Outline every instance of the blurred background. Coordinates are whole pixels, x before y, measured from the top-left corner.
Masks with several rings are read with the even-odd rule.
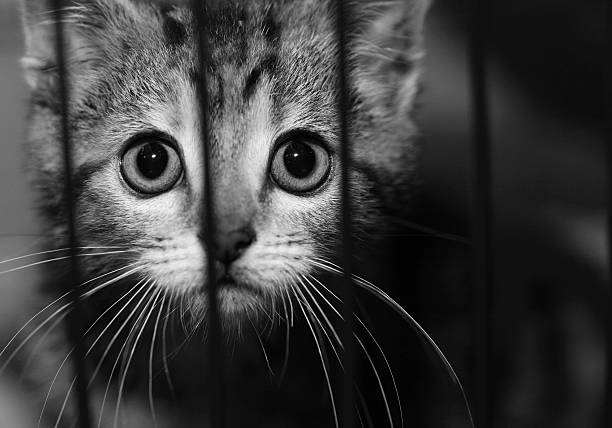
[[[515,0],[495,3],[490,26],[489,88],[493,138],[494,258],[494,400],[495,427],[601,427],[605,366],[603,315],[608,278],[605,218],[606,182],[603,118],[604,1]],[[468,15],[465,1],[438,0],[431,11],[426,34],[428,52],[422,92],[416,117],[422,132],[423,150],[420,183],[408,220],[445,232],[469,238],[471,159],[470,101],[466,40]],[[434,337],[456,367],[469,392],[473,391],[473,299],[471,250],[468,244],[418,233],[405,226],[387,240],[381,255],[376,282],[411,312]],[[16,0],[0,0],[0,260],[34,251],[39,241],[33,201],[22,166],[27,93],[19,67],[22,39]],[[378,336],[396,370],[408,427],[465,427],[465,413],[457,392],[431,356],[388,309],[367,304]],[[6,341],[32,314],[27,312],[40,271],[30,269],[0,275],[0,344]],[[0,427],[35,427],[17,382],[7,373],[0,378]]]

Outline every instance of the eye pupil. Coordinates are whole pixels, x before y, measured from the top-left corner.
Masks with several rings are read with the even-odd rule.
[[[300,179],[308,177],[313,171],[316,165],[316,154],[312,148],[307,144],[300,142],[290,142],[287,146],[284,152],[283,159],[287,171],[293,176]]]
[[[161,176],[165,170],[168,164],[168,154],[166,149],[160,143],[147,143],[142,146],[138,153],[136,163],[141,174],[148,179],[155,179]]]

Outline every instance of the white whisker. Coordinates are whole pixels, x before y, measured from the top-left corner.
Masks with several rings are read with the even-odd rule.
[[[374,427],[374,424],[368,407],[366,402],[360,389],[356,384],[355,386],[356,392],[365,413],[365,416],[368,427]]]
[[[0,264],[4,264],[24,259],[32,257],[60,252],[65,251],[70,251],[71,247],[64,247],[66,248],[61,248],[43,251],[23,255],[0,261]],[[101,250],[105,249],[107,250],[114,249],[118,250],[123,248],[121,247],[113,247],[93,246],[88,247],[75,247],[75,250]]]
[[[414,318],[393,299],[378,287],[361,278],[357,277],[357,284],[371,293],[387,304],[406,321],[415,328],[435,351],[444,364],[451,378],[459,389],[466,407],[471,426],[475,427],[472,414],[467,395],[459,378],[450,362],[434,340]]]
[[[0,368],[0,374],[2,373],[14,357],[26,344],[31,338],[35,335],[49,322],[56,316],[64,310],[72,306],[72,302],[70,302],[65,304],[57,310],[31,332],[26,337],[14,351],[13,351]],[[70,294],[70,292],[64,294],[46,306],[26,322],[13,336],[0,352],[0,358],[6,350],[11,344],[30,323],[41,314],[53,305]],[[90,292],[90,295],[117,281],[113,279],[102,284]],[[125,267],[103,275],[99,276],[93,279],[98,279],[112,273],[116,272],[125,268]],[[126,273],[120,277],[128,276]],[[127,273],[132,274],[134,270]]]
[[[72,389],[76,380],[76,376],[72,381],[66,393],[65,398],[63,401],[61,408],[53,428],[58,428],[64,412],[70,395]]]
[[[173,296],[170,294],[166,308],[166,312],[163,325],[162,332],[162,362],[165,375],[170,391],[174,394],[174,389],[169,370],[167,358],[168,357],[167,348],[167,332],[168,322],[174,310],[171,313],[170,307]]]
[[[148,312],[141,325],[140,330],[137,335],[132,346],[126,365],[120,380],[118,396],[117,402],[115,410],[114,422],[113,426],[117,426],[120,408],[126,379],[133,356],[151,315],[160,296],[163,292],[163,289],[159,288],[151,297],[152,302],[149,308],[143,310]]]
[[[398,303],[385,292],[381,289],[370,282],[356,275],[353,275],[353,280],[356,284],[370,293],[387,305],[412,327],[412,328],[435,352],[438,357],[442,362],[450,377],[457,387],[461,395],[468,414],[470,425],[475,428],[474,422],[471,409],[467,395],[459,378],[450,362],[437,344],[421,325]],[[335,264],[322,258],[312,258],[312,263],[326,271],[342,275],[342,270]]]
[[[71,305],[71,303],[67,303],[54,312],[42,323],[36,327],[33,331],[29,333],[26,337],[15,350],[11,353],[7,359],[0,368],[0,374],[3,373],[6,368],[10,362],[15,356],[26,344],[31,338],[56,316]],[[0,351],[0,357],[4,351],[5,347],[1,353]]]
[[[67,292],[62,295],[47,305],[28,320],[11,338],[8,342],[3,348],[0,352],[0,358],[12,343],[21,333],[24,330],[40,315],[48,309],[69,295],[72,292]],[[63,306],[66,307],[70,304]]]
[[[53,389],[53,387],[62,369],[70,356],[76,347],[72,347],[69,351],[60,365],[53,378],[47,393],[39,416],[38,427],[40,427],[45,409]],[[118,299],[97,318],[87,330],[83,334],[83,338],[87,335],[103,317],[133,291],[142,281],[140,281],[135,287],[131,289]],[[94,342],[90,346],[86,352],[84,357],[87,358],[97,343],[108,329],[109,329],[117,317],[127,306],[134,297],[138,294],[139,290],[131,294],[135,294],[122,308],[118,313],[98,336]],[[92,378],[89,382],[88,386],[90,386],[93,381],[93,375]],[[73,383],[76,379],[76,375],[73,380]]]
[[[345,349],[340,338],[332,324],[329,319],[316,300],[314,296],[304,282],[300,281],[304,289],[308,294],[315,305],[319,311],[334,337],[337,342],[341,347],[341,349]],[[302,277],[304,281],[311,285],[311,288],[316,289],[308,279],[307,277]],[[332,309],[336,310],[335,309],[332,305]]]
[[[33,361],[38,355],[38,351],[42,345],[46,342],[46,340],[52,331],[64,320],[68,313],[69,312],[65,312],[55,320],[47,330],[43,334],[41,338],[37,342],[32,349],[28,358],[24,364],[21,370],[21,374],[20,379],[22,379],[26,372],[28,368]]]
[[[138,310],[145,299],[148,296],[154,292],[154,287],[149,287],[143,294],[128,316],[124,321],[107,346],[91,379],[92,382],[115,341],[131,319]],[[105,404],[113,375],[119,362],[121,355],[127,344],[126,340],[120,349],[116,359],[111,370],[101,404],[98,422],[98,427],[100,427],[103,419]],[[136,322],[131,325],[130,332],[131,333],[138,323],[150,301],[144,305],[143,309],[138,316]],[[147,280],[144,285],[149,285],[152,280]]]
[[[387,357],[380,344],[369,329],[361,319],[360,317],[354,314],[355,318],[358,322],[365,330],[378,349],[384,361],[391,378],[394,389],[400,415],[401,427],[404,426],[403,410],[400,397],[399,392],[393,371]],[[343,320],[342,316],[332,304],[318,289],[315,285],[311,283],[314,289],[334,312]],[[338,302],[342,303],[341,299],[320,281],[316,277],[311,278],[334,297]],[[356,339],[360,339],[355,335]]]
[[[374,336],[370,330],[363,322],[359,317],[356,317],[357,320],[362,326],[364,328],[371,339],[375,344],[384,360],[387,369],[391,378],[396,398],[398,404],[398,408],[400,415],[400,419],[401,427],[404,427],[404,422],[403,409],[400,397],[399,390],[393,371],[386,355],[377,339]]]
[[[167,289],[163,289],[163,295],[162,299],[156,318],[152,335],[150,350],[149,355],[149,368],[148,366],[149,373],[148,392],[149,404],[152,416],[153,424],[155,428],[157,427],[157,421],[153,393],[153,359],[155,346],[159,323],[166,299],[168,298],[168,293]]]
[[[332,407],[333,414],[336,428],[339,428],[339,422],[337,410],[329,373],[325,358],[322,350],[322,346],[318,337],[311,323],[310,318],[307,314],[302,303],[297,295],[295,295],[298,304],[303,314],[311,332],[317,348],[321,361],[322,366],[328,389],[330,396],[330,400]],[[298,287],[296,287],[293,292],[299,291]]]
[[[63,256],[31,263],[26,265],[1,271],[0,270],[0,275],[2,275],[18,271],[32,267],[50,263],[57,261],[66,260],[71,258],[71,256]],[[116,251],[95,253],[77,254],[76,257],[89,257],[107,255],[120,254],[130,252],[127,250],[120,251]]]
[[[335,356],[343,372],[345,369],[340,354],[337,349],[334,342],[315,313],[310,304],[307,305],[307,306],[315,320],[319,324],[322,331],[330,345]],[[326,320],[326,323],[332,331],[334,338],[340,347],[340,349],[344,349],[344,345],[331,324],[327,318],[325,313],[321,309],[317,303],[314,299],[311,293],[308,293],[313,300],[318,309]],[[300,294],[302,296],[303,300],[308,301],[305,295],[301,291]],[[307,288],[304,283],[300,281],[305,290],[308,292]]]
[[[107,281],[82,294],[82,298],[87,298],[91,296],[99,291],[128,277],[135,273],[143,270],[143,266],[138,266],[126,272],[122,273],[122,274]],[[123,269],[118,269],[112,272],[113,273]],[[107,274],[99,276],[102,277],[107,275]]]
[[[389,422],[391,428],[395,427],[394,426],[393,419],[389,404],[385,390],[380,376],[372,358],[370,354],[365,346],[359,337],[354,333],[353,334],[355,338],[364,352],[371,366],[375,376],[383,399]]]
[[[275,374],[271,367],[269,359],[262,340],[261,337],[257,331],[249,316],[247,314],[247,317],[252,328],[257,338],[259,343],[266,363],[270,376],[274,378]]]
[[[109,323],[105,327],[88,349],[86,356],[90,355],[89,354],[123,312],[123,311],[127,309],[133,300],[149,285],[150,281],[144,279],[141,280],[118,300],[113,306],[121,300],[131,294],[131,296],[125,304],[115,314]],[[124,327],[126,323],[124,322],[119,330],[115,334],[106,348],[90,379],[88,386],[91,386],[100,369],[103,362],[113,343],[114,343]],[[142,299],[138,302],[137,307],[146,295],[146,292]],[[132,314],[130,314],[129,320]]]
[[[290,345],[290,333],[291,327],[289,319],[289,315],[285,298],[290,298],[289,294],[282,292],[281,295],[282,302],[285,318],[286,331],[285,332],[285,349],[282,367],[280,372],[278,384],[280,385],[283,381],[285,377],[288,365]]]

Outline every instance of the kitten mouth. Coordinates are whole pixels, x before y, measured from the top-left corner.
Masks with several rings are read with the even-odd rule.
[[[244,289],[248,287],[243,283],[237,280],[227,269],[224,268],[217,271],[216,281],[216,285],[219,290],[224,289]]]
[[[236,282],[235,278],[228,273],[224,273],[224,274],[220,276],[217,280],[217,286],[220,288],[237,288],[241,285]]]

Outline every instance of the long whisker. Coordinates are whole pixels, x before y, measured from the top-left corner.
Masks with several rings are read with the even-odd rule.
[[[86,356],[90,354],[94,348],[123,312],[123,311],[127,309],[133,300],[149,285],[150,281],[148,280],[142,279],[107,310],[107,312],[120,301],[131,294],[131,296],[128,300],[115,314],[111,320],[98,335],[87,351]],[[106,349],[99,363],[96,367],[87,386],[91,386],[101,367],[102,362],[106,356],[112,345],[122,330],[122,328],[120,328],[115,335]],[[121,326],[124,327],[125,323]]]
[[[66,393],[65,398],[63,401],[61,408],[53,428],[58,428],[64,412],[71,392],[73,387],[76,380],[76,376],[72,381]]]
[[[72,249],[69,247],[64,247],[66,248],[61,248],[37,252],[19,256],[4,260],[0,261],[0,264],[4,264],[28,258],[42,255],[51,254],[59,252],[68,251]],[[122,249],[122,247],[91,246],[89,247],[75,247],[75,250],[103,250],[101,249],[109,250],[113,249],[118,250]],[[129,251],[136,251],[134,250],[126,250]]]
[[[21,372],[20,379],[23,379],[30,365],[38,355],[38,351],[40,348],[46,341],[48,337],[55,328],[65,319],[69,312],[66,311],[56,319],[46,331],[42,335],[29,353],[30,354],[28,358],[24,364]]]
[[[13,268],[2,271],[0,271],[0,275],[2,275],[18,271],[32,267],[50,263],[58,261],[70,259],[73,256],[65,256],[57,257],[27,264],[23,266]],[[122,250],[120,251],[113,251],[94,253],[81,254],[77,254],[76,257],[87,257],[108,255],[119,254],[130,252],[130,250]]]
[[[86,281],[81,284],[80,287],[84,286],[97,280],[113,274],[133,267],[139,265],[139,262],[134,262],[100,275]],[[110,283],[106,283],[103,285],[109,285],[114,283],[128,276],[141,269],[141,267],[138,267],[127,272],[115,278]],[[83,297],[88,297],[96,292],[102,287],[99,286],[83,294]]]
[[[184,316],[185,314],[184,304],[185,296],[186,295],[182,294],[179,299],[179,317],[182,329],[185,334],[188,334],[188,330],[187,325],[186,325]]]
[[[385,363],[388,372],[391,378],[398,406],[400,416],[401,426],[404,427],[404,421],[403,410],[399,393],[399,389],[393,371],[386,355],[381,345],[360,317],[354,314],[355,318],[364,329],[377,348]],[[313,288],[330,308],[343,320],[342,316],[332,304],[318,289],[315,285],[311,283]],[[311,277],[311,278],[339,302],[342,303],[341,299],[331,290],[315,277]],[[304,279],[308,281],[308,277]],[[355,336],[358,340],[357,336]]]
[[[386,355],[377,339],[374,336],[370,330],[362,321],[362,320],[357,317],[356,318],[358,321],[366,331],[370,338],[374,343],[383,359],[391,379],[394,390],[400,416],[400,426],[404,428],[404,420],[403,409],[400,397],[399,390],[395,377],[394,373]]]
[[[364,411],[365,412],[365,416],[368,427],[374,427],[374,426],[370,412],[364,397],[360,389],[356,384],[355,386],[357,394],[357,395]],[[363,420],[362,422],[362,427],[363,425]]]
[[[120,334],[134,315],[139,309],[145,298],[154,292],[154,289],[151,285],[143,294],[141,298],[127,317],[122,324],[119,330],[116,332],[111,341],[107,346],[92,377],[92,382],[99,370],[110,349]],[[121,355],[127,344],[126,340],[119,351],[112,368],[109,377],[103,397],[100,409],[98,423],[98,427],[101,426],[104,413],[104,409],[113,375],[119,362]],[[137,318],[135,323],[133,323],[130,329],[130,334],[135,329],[144,313],[150,301],[144,305]],[[147,285],[152,281],[148,280],[144,283]]]
[[[290,313],[290,326],[293,327],[294,323],[294,310],[292,301],[291,296],[288,289],[287,289],[286,293],[287,295],[289,305]]]
[[[73,387],[76,380],[76,376],[74,376],[69,386],[67,391],[58,416],[55,423],[54,428],[58,427],[63,415],[69,397]],[[74,348],[73,348],[62,362],[52,382],[43,406],[41,413],[39,417],[38,426],[40,426],[46,405],[52,389],[55,382],[59,374],[69,355],[73,352]],[[94,345],[91,346],[86,355],[90,352]],[[96,322],[100,320],[104,314],[102,314]],[[92,325],[88,331],[94,326]]]
[[[131,294],[135,294],[121,309],[118,313],[121,313],[127,306],[133,298],[137,295],[140,290],[133,292],[144,280],[141,280],[135,287],[131,289],[118,299],[97,318],[92,324],[83,334],[84,338],[104,316],[125,298]],[[70,356],[74,351],[75,347],[71,348],[61,363],[53,378],[44,401],[39,417],[38,425],[36,426],[40,427],[46,406],[52,392],[55,383],[62,369]],[[107,329],[109,329],[117,317],[116,315],[90,346],[85,355],[85,359],[89,355],[97,343],[101,338]],[[91,385],[92,379],[89,384]],[[76,375],[74,380],[76,380]]]
[[[145,282],[137,291],[133,292],[134,295],[130,299],[120,310],[94,342],[89,348],[85,356],[86,357],[88,356],[96,344],[101,338],[105,332],[114,322],[119,315],[129,304],[147,284]],[[72,348],[58,369],[49,389],[39,417],[38,426],[40,426],[46,405],[56,379],[59,374],[69,355],[73,352],[74,348]],[[74,376],[66,394],[66,398],[59,416],[58,421],[60,420],[68,397],[76,380],[76,376]],[[89,382],[88,387],[92,384],[102,363],[99,364]],[[113,306],[129,294],[132,290],[136,289],[137,285],[113,304]],[[96,322],[104,316],[103,313]],[[142,279],[139,284],[145,281]],[[111,306],[105,313],[113,307]],[[88,331],[94,326],[92,325]]]
[[[11,258],[25,255],[30,254],[30,251],[34,248],[38,248],[38,247],[43,240],[44,238],[40,237],[39,238],[34,240],[34,241],[29,243],[25,247],[21,247],[20,249],[13,252],[12,253]],[[0,238],[2,238],[1,234]]]
[[[291,328],[287,306],[285,299],[288,298],[290,299],[290,295],[288,293],[282,292],[281,295],[282,302],[285,318],[286,331],[285,332],[285,349],[282,367],[279,377],[278,384],[281,385],[285,377],[288,366],[290,346],[290,332]]]
[[[403,226],[407,227],[418,232],[421,232],[423,236],[428,236],[454,242],[460,243],[466,245],[471,245],[471,241],[469,239],[462,236],[451,233],[440,231],[427,226],[422,225],[409,220],[401,219],[397,217],[392,217],[393,221],[399,223]],[[398,236],[402,236],[401,234]]]
[[[26,344],[31,338],[35,335],[56,316],[60,314],[64,310],[72,306],[72,302],[70,302],[65,304],[52,314],[32,331],[31,331],[15,350],[13,351],[0,368],[0,374],[2,373],[15,356]],[[53,305],[67,296],[70,292],[64,294],[46,306],[23,325],[13,336],[0,352],[0,358],[6,350],[27,326],[35,319]],[[123,274],[118,277],[103,283],[90,292],[85,295],[87,297],[104,288],[122,278],[127,276],[138,269],[133,269],[127,273]],[[126,268],[125,267],[99,276],[86,282],[90,282]]]
[[[394,426],[393,419],[388,400],[382,381],[375,364],[370,354],[365,346],[359,337],[355,333],[354,335],[355,339],[357,340],[371,366],[378,383],[379,389],[381,393],[385,407],[388,416],[390,427],[393,428]]]
[[[398,303],[385,292],[381,289],[368,281],[354,274],[353,279],[357,285],[369,292],[388,306],[413,328],[435,352],[443,364],[452,380],[459,390],[466,408],[471,427],[475,428],[474,422],[471,409],[467,395],[461,382],[450,362],[434,340],[418,322]],[[324,259],[314,258],[312,263],[331,273],[342,274],[342,271],[334,264]]]
[[[174,345],[174,350],[167,355],[164,349],[164,354],[166,357],[166,359],[171,359],[175,356],[179,354],[182,349],[188,342],[195,332],[195,329],[190,332],[191,333],[184,332],[186,336],[181,342],[178,346]],[[169,313],[169,317],[172,318],[170,322],[176,323],[180,322],[175,319],[180,316],[180,309],[176,304]],[[171,294],[171,298],[175,300],[179,299],[176,295],[182,296],[182,293],[176,290]],[[178,340],[175,334],[175,330],[171,330],[171,337],[174,344]],[[175,391],[171,382],[169,385],[173,394]],[[203,313],[202,320],[206,319],[206,314]],[[169,372],[166,373],[167,379],[169,381]],[[198,326],[202,323],[198,322]]]
[[[364,425],[363,419],[362,418],[361,413],[358,408],[357,411],[357,417],[361,428],[365,428]]]
[[[341,340],[335,329],[327,316],[318,303],[314,296],[310,291],[303,281],[299,281],[302,283],[304,289],[308,294],[311,298],[312,301],[318,309],[324,320],[334,336],[335,339],[338,343],[343,349],[343,345]],[[312,283],[306,277],[302,277],[302,279],[312,286],[310,288],[316,289]],[[333,306],[332,309],[336,309]]]
[[[360,344],[362,349],[366,355],[377,379],[380,391],[384,402],[391,427],[394,427],[392,416],[385,391],[380,377],[372,359],[369,353],[356,333],[353,331],[353,335]],[[308,289],[302,281],[305,291],[307,292],[321,314],[325,319],[328,326],[332,331],[339,346],[344,349],[343,344],[336,332],[333,326],[322,309],[318,304],[313,294]],[[340,319],[344,319],[336,309],[318,290],[309,280],[307,277],[303,276],[303,278],[324,300],[337,315]],[[319,321],[319,324],[334,352],[343,371],[344,367],[341,359],[330,337],[326,332],[324,327]],[[371,421],[367,405],[356,382],[353,382],[359,396],[361,404],[365,411],[368,421]],[[402,410],[397,388],[395,388],[399,408],[401,415]],[[362,427],[363,423],[359,410],[356,405],[356,408]],[[393,375],[389,366],[388,367],[393,380]]]
[[[335,343],[332,339],[324,326],[321,322],[312,308],[312,305],[308,304],[307,306],[315,320],[318,324],[325,337],[329,343],[336,358],[343,372],[345,369],[340,354],[337,349]],[[345,349],[343,344],[332,325],[327,318],[326,314],[322,311],[317,302],[313,300],[318,309],[326,320],[326,325],[327,323],[329,329],[331,329],[335,339],[341,349]],[[304,300],[308,301],[305,295],[301,292],[299,293]],[[300,281],[305,290],[308,291],[306,286]],[[314,297],[309,293],[311,299]]]
[[[58,309],[54,312],[31,332],[25,338],[20,344],[9,356],[0,368],[0,374],[3,373],[6,368],[10,362],[15,356],[26,344],[31,338],[35,335],[56,316],[66,309],[71,306],[71,303],[67,303]],[[1,353],[0,351],[0,356],[4,351],[5,347]]]
[[[168,323],[170,318],[174,311],[170,312],[170,308],[173,297],[172,294],[169,297],[165,315],[164,322],[162,330],[162,362],[165,375],[169,388],[172,394],[174,394],[174,387],[172,382],[168,365],[167,356],[168,356],[167,349],[167,333]]]
[[[418,331],[430,346],[434,349],[436,353],[443,362],[452,379],[460,391],[467,410],[471,426],[475,427],[470,405],[467,395],[461,382],[450,362],[434,340],[414,318],[406,311],[393,299],[380,289],[372,284],[362,279],[358,278],[358,284],[382,301],[386,303],[408,322]]]
[[[129,321],[133,316],[140,305],[145,299],[149,291],[152,289],[149,287],[151,280],[140,280],[133,289],[135,290],[129,299],[113,317],[89,348],[88,352],[90,352],[93,348],[102,338],[120,316],[140,294],[142,291],[143,293],[140,299],[118,329],[111,338],[98,362],[90,379],[88,386],[92,385],[100,370],[104,361],[105,360],[113,345],[127,325]]]
[[[255,327],[250,317],[250,316],[247,315],[248,320],[257,338],[259,343],[262,350],[263,355],[271,378],[275,376],[275,374],[270,364],[270,362],[261,337]]]
[[[317,349],[320,357],[324,374],[326,380],[327,386],[330,396],[330,400],[332,407],[333,414],[336,428],[339,428],[339,422],[337,410],[334,396],[327,364],[326,359],[322,350],[322,345],[320,342],[319,337],[315,332],[315,330],[305,309],[297,294],[295,294],[296,300],[303,314],[309,328],[312,334]],[[298,286],[293,289],[294,292],[299,291]]]
[[[13,342],[35,319],[54,305],[59,302],[70,294],[72,292],[67,292],[62,295],[47,305],[39,311],[33,316],[15,333],[4,347],[0,351],[0,358],[10,346]],[[68,304],[61,308],[60,307],[60,311],[66,307],[70,305]]]
[[[117,426],[119,415],[120,408],[126,379],[133,356],[144,331],[152,313],[156,305],[159,298],[163,291],[161,288],[158,288],[154,295],[151,296],[152,302],[149,308],[146,316],[141,324],[140,330],[137,335],[131,350],[122,376],[120,382],[117,404],[116,405],[114,420],[114,426]]]
[[[74,348],[66,355],[66,356],[62,362],[53,379],[52,380],[50,387],[46,396],[40,413],[38,422],[36,427],[40,427],[45,409],[54,384],[61,370]],[[64,319],[68,312],[66,312],[55,322],[53,323],[52,328],[60,321]],[[32,357],[36,354],[34,353],[30,356]],[[48,329],[47,333],[52,330]]]
[[[63,403],[56,421],[55,422],[54,428],[58,428],[60,422],[64,413],[65,407],[66,409],[66,404],[67,402],[73,387],[76,380],[76,375],[70,383],[67,393],[66,391],[66,396]],[[104,398],[105,401],[106,399],[106,392],[108,392],[108,384],[107,386],[107,390],[105,391]],[[100,416],[100,422],[102,418],[102,411],[101,409]],[[88,351],[88,353],[92,350],[93,344]],[[104,401],[102,403],[102,410],[104,407]],[[91,380],[90,381],[90,385],[92,381],[93,383],[93,376]],[[98,428],[100,426],[99,422],[98,424]],[[109,385],[110,383],[110,377],[109,379]],[[39,421],[39,426],[40,424],[40,419]],[[113,369],[115,368],[113,365]],[[111,376],[112,378],[112,374],[111,372]],[[45,403],[46,405],[46,401],[45,399]],[[41,412],[41,416],[42,418],[42,414]]]
[[[154,427],[157,427],[157,420],[154,402],[153,391],[153,359],[159,323],[166,299],[168,298],[168,293],[167,289],[164,289],[162,299],[156,318],[152,335],[150,350],[149,355],[149,375],[148,392],[149,404],[152,416],[153,424]]]

